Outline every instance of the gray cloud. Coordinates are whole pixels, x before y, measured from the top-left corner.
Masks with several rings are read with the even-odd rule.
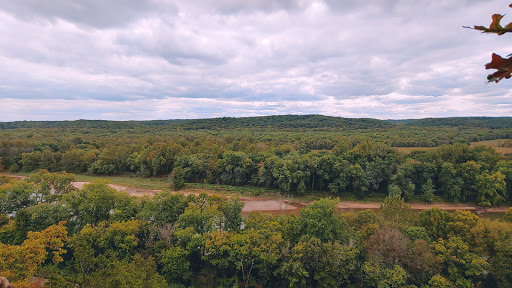
[[[113,113],[102,110],[78,113],[89,118],[129,119],[154,118],[188,118],[195,117],[317,113],[340,116],[385,118],[426,116],[493,115],[492,108],[504,115],[512,113],[511,100],[505,97],[512,86],[512,81],[504,81],[497,85],[484,85],[488,71],[482,69],[493,51],[506,56],[512,50],[507,36],[484,35],[461,27],[465,25],[489,24],[493,13],[508,12],[509,8],[500,1],[426,1],[337,1],[303,0],[271,1],[198,0],[184,1],[12,1],[0,0],[0,70],[0,101],[14,103],[16,99],[26,99],[24,103],[52,102],[58,118],[77,113],[68,101],[99,101]],[[34,112],[22,112],[17,117],[37,117]],[[132,110],[141,103],[148,106],[148,111]],[[171,98],[187,104],[175,109]],[[120,112],[114,107],[126,107],[128,112]],[[58,110],[58,105],[64,105],[66,113]]]
[[[122,25],[150,14],[162,8],[157,1],[147,0],[111,0],[107,1],[101,0],[89,0],[85,1],[75,0],[47,0],[43,1],[35,0],[22,0],[16,1],[4,0],[0,0],[0,7],[4,10],[24,20],[41,20],[56,21],[60,19],[75,23],[88,25],[94,27],[106,27]],[[165,12],[171,12],[175,9],[170,5],[164,5]]]

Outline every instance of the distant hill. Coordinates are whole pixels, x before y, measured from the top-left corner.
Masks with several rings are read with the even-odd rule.
[[[429,127],[463,127],[480,128],[499,129],[503,129],[512,128],[512,117],[450,117],[448,118],[431,118],[419,119],[397,120],[390,120],[389,123],[400,123],[408,126]]]
[[[131,129],[144,126],[154,126],[175,125],[188,120],[161,120],[139,121],[120,121],[98,120],[77,120],[75,121],[27,121],[5,122],[0,122],[0,129],[36,128],[81,128],[124,129]]]
[[[203,119],[175,120],[128,121],[85,120],[69,121],[28,121],[6,122],[0,122],[0,129],[35,128],[87,128],[120,129],[130,129],[147,126],[164,126],[179,127],[185,130],[207,129],[211,130],[220,129],[259,128],[274,128],[281,129],[294,128],[292,129],[305,128],[309,129],[318,128],[360,129],[387,128],[394,126],[394,124],[381,120],[365,118],[346,118],[317,115],[279,115],[277,116],[245,117],[238,118],[230,117]]]
[[[246,117],[238,118],[233,118],[229,117],[193,120],[186,121],[179,124],[185,129],[216,129],[239,128],[277,128],[281,129],[292,128],[333,128],[356,129],[388,128],[395,125],[381,120],[365,118],[346,118],[316,115],[278,115],[276,116]]]
[[[171,129],[196,130],[205,129],[209,130],[254,128],[261,129],[360,129],[391,128],[395,126],[436,127],[463,127],[474,128],[507,129],[512,128],[512,117],[461,117],[394,120],[380,120],[368,118],[347,118],[318,115],[278,115],[274,116],[246,117],[228,117],[204,119],[187,119],[136,121],[81,120],[71,121],[30,121],[0,122],[0,129],[37,128],[89,128],[112,129],[133,129],[143,127],[167,126]]]

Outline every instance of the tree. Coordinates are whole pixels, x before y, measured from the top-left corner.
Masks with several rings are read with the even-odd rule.
[[[5,184],[0,187],[0,213],[10,214],[15,212],[20,209],[35,205],[39,202],[34,195],[37,190],[38,190],[39,186],[28,182],[14,179]]]
[[[463,186],[463,182],[461,178],[457,174],[457,170],[453,164],[448,162],[443,162],[441,165],[441,170],[439,173],[439,180],[440,184],[439,191],[448,199],[452,201],[460,201],[462,192],[461,190]]]
[[[190,262],[188,258],[190,252],[180,247],[172,247],[162,252],[162,258],[160,262],[162,266],[162,271],[166,278],[170,282],[178,282],[181,280],[189,279],[192,275],[192,271],[190,269]]]
[[[22,156],[20,163],[22,164],[22,170],[25,172],[30,172],[35,170],[39,168],[39,163],[41,159],[41,152],[37,151],[34,151],[30,153],[23,153]]]
[[[450,236],[456,236],[465,240],[471,238],[469,231],[477,224],[479,218],[469,211],[457,210],[452,213],[443,210],[436,207],[429,210],[425,210],[420,213],[417,219],[417,224],[420,226],[425,228],[431,238],[435,240],[441,238],[446,239]]]
[[[406,276],[406,272],[400,265],[396,265],[391,268],[385,268],[370,261],[366,261],[363,266],[364,278],[365,287],[390,288],[395,288],[402,287],[406,286],[407,280]]]
[[[390,225],[395,226],[406,226],[412,221],[413,215],[411,209],[409,205],[405,204],[404,200],[398,195],[390,196],[392,195],[386,197],[381,206],[381,211],[384,218]]]
[[[280,256],[281,252],[279,248],[282,241],[282,236],[275,231],[265,229],[261,230],[250,229],[239,233],[233,232],[215,231],[207,235],[207,239],[205,245],[206,252],[204,258],[219,271],[219,275],[229,275],[229,271],[234,269],[241,273],[242,279],[245,287],[249,287],[254,271],[257,270],[264,275],[268,272],[272,271]]]
[[[65,222],[61,222],[57,225],[53,225],[40,232],[29,232],[26,240],[20,245],[9,245],[0,243],[0,274],[10,279],[14,287],[31,287],[32,277],[43,262],[46,261],[51,252],[51,261],[56,264],[63,261],[62,255],[68,251],[63,249],[64,243],[67,239],[67,231],[64,226]]]
[[[40,169],[45,169],[51,171],[52,171],[56,170],[57,166],[56,155],[57,154],[48,149],[46,149],[41,153],[40,166],[39,164]]]
[[[69,193],[76,190],[76,189],[73,185],[75,178],[74,174],[64,172],[58,173],[50,173],[46,170],[43,169],[34,174],[30,175],[28,180],[40,186],[41,193],[46,197],[45,201],[52,202],[58,199],[62,195]]]
[[[66,194],[63,200],[70,209],[73,220],[73,224],[77,225],[79,229],[87,224],[97,224],[103,221],[112,220],[129,220],[135,217],[138,210],[138,204],[133,197],[123,192],[118,192],[113,188],[108,186],[106,181],[94,180],[93,182],[84,186],[84,188],[74,193]]]
[[[223,218],[223,230],[233,230],[237,231],[240,230],[243,220],[241,214],[241,212],[245,204],[245,203],[241,201],[239,197],[235,197],[227,200],[222,203],[220,209],[223,213],[224,217]]]
[[[77,173],[84,172],[86,169],[85,165],[83,162],[83,155],[82,150],[75,149],[77,148],[73,146],[63,154],[61,159],[60,164],[63,170],[68,171],[66,172]]]
[[[184,212],[188,205],[189,200],[184,195],[180,193],[174,194],[168,191],[164,191],[157,194],[147,201],[146,201],[142,210],[138,217],[147,221],[151,221],[158,226],[165,224],[173,224],[177,222],[180,215]]]
[[[505,176],[499,172],[497,172],[490,174],[484,173],[477,175],[476,179],[475,188],[477,192],[477,200],[479,205],[485,206],[489,206],[499,204],[505,200],[506,194],[506,187]]]
[[[39,204],[18,210],[14,218],[15,222],[14,225],[20,237],[25,238],[27,233],[30,231],[36,232],[44,229],[52,225],[55,225],[62,221],[69,221],[70,216],[69,209],[61,203],[50,204],[48,203],[39,203]]]
[[[421,193],[422,191],[423,198],[426,202],[431,203],[433,200],[436,189],[435,190],[434,185],[432,179],[429,178],[425,184],[421,186]]]
[[[112,287],[138,288],[140,287],[163,288],[169,287],[163,276],[158,274],[156,264],[153,257],[144,257],[139,254],[135,254],[132,260],[108,259],[102,266],[102,267],[87,277],[87,287],[107,288]]]
[[[434,255],[441,257],[444,261],[444,272],[448,275],[448,279],[458,287],[476,287],[472,282],[476,283],[479,278],[487,273],[489,266],[488,262],[483,258],[470,251],[470,245],[457,236],[451,236],[446,240],[441,238],[432,244],[432,248]]]
[[[393,227],[383,226],[378,228],[368,241],[368,258],[372,260],[372,262],[382,264],[388,269],[392,269],[393,266],[398,265],[407,258],[408,250],[409,240],[401,231]]]
[[[223,213],[219,210],[219,206],[215,202],[211,201],[207,201],[205,205],[190,202],[187,207],[184,211],[184,213],[179,216],[178,223],[180,229],[184,229],[188,227],[192,227],[195,232],[199,234],[202,234],[218,230],[222,227]]]
[[[435,275],[431,278],[426,286],[423,287],[425,288],[455,288],[455,287],[450,281],[438,274],[436,275]]]
[[[408,256],[402,260],[404,267],[408,273],[408,277],[412,283],[417,284],[419,288],[425,283],[432,277],[437,274],[441,272],[442,258],[433,254],[430,245],[424,240],[420,239],[412,242]]]
[[[508,58],[503,58],[493,52],[491,62],[486,64],[485,67],[487,69],[496,69],[499,70],[487,76],[488,83],[493,81],[497,83],[504,78],[509,79],[512,75],[512,55]],[[467,28],[478,30],[484,33],[493,33],[499,35],[512,32],[512,22],[503,27],[500,22],[504,15],[494,14],[492,17],[492,21],[489,27],[479,26],[474,26],[473,28],[465,26]],[[512,3],[508,6],[512,8]]]
[[[503,219],[504,221],[511,222],[512,224],[512,207],[504,214]]]
[[[357,257],[359,253],[356,249],[347,245],[343,245],[338,242],[330,242],[322,243],[319,238],[309,237],[303,237],[292,249],[290,254],[282,264],[278,271],[287,281],[290,287],[344,287],[349,282],[350,276],[357,270]]]
[[[96,278],[87,276],[102,269],[104,269],[104,264],[108,264],[110,260],[131,261],[136,252],[137,248],[141,245],[139,237],[143,228],[143,223],[136,221],[129,221],[125,222],[102,222],[95,226],[87,225],[70,239],[70,245],[73,249],[73,255],[76,262],[77,268],[87,282]]]
[[[341,216],[338,217],[334,215],[338,200],[334,199],[323,198],[323,199],[314,202],[313,204],[309,205],[302,209],[300,214],[295,223],[295,230],[298,235],[306,235],[320,239],[322,242],[333,241],[339,241],[343,242],[347,240],[348,235],[345,230],[347,225],[345,219]]]
[[[490,287],[512,287],[512,223],[509,223],[501,221],[491,221],[493,220],[483,218],[479,220],[477,224],[470,230],[470,241],[471,245],[476,252],[486,258],[490,265],[489,273],[492,275],[492,282],[485,286]]]
[[[175,191],[179,190],[184,187],[185,181],[184,177],[185,177],[184,169],[180,166],[176,167],[175,167],[169,176],[170,184],[170,188]]]

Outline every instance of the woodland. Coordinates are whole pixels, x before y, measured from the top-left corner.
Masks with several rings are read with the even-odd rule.
[[[298,116],[286,115],[248,118],[221,118],[198,120],[184,120],[125,122],[83,120],[60,122],[22,122],[0,123],[0,162],[6,171],[28,173],[44,169],[50,172],[87,173],[93,175],[131,175],[135,177],[169,177],[178,190],[185,183],[203,183],[242,186],[254,186],[276,189],[286,194],[301,195],[329,192],[333,196],[350,193],[361,199],[375,193],[383,195],[392,194],[401,195],[406,201],[415,200],[430,202],[436,199],[454,202],[470,202],[484,206],[498,205],[512,199],[512,162],[509,157],[486,146],[468,146],[470,142],[495,139],[512,139],[512,118],[447,118],[395,121],[384,121],[372,119],[351,119],[312,115]],[[396,149],[401,147],[433,147],[434,149],[413,151],[407,155]]]
[[[497,219],[484,218],[467,211],[445,211],[435,208],[417,213],[411,211],[407,201],[472,203],[486,207],[510,204],[512,196],[512,159],[489,146],[469,145],[470,142],[512,138],[512,118],[449,118],[391,121],[368,119],[350,119],[312,115],[296,116],[287,115],[266,117],[114,122],[110,121],[20,122],[0,123],[0,167],[7,176],[0,176],[0,276],[6,277],[16,287],[131,287],[512,287],[512,209]],[[327,195],[302,209],[298,215],[252,213],[242,218],[243,202],[238,198],[208,194],[184,195],[178,190],[194,183],[262,188],[294,196]],[[137,178],[166,178],[170,189],[149,197],[134,197],[109,187],[105,181],[95,180],[78,190],[72,184],[76,176],[72,174],[121,175]],[[381,209],[342,213],[335,208],[344,193],[364,200],[373,195],[383,195]],[[7,177],[17,173],[30,176],[24,179]],[[402,147],[418,147],[410,153],[401,151]]]

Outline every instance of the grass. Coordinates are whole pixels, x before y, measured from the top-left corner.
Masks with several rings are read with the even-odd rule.
[[[493,147],[497,152],[507,155],[508,154],[512,154],[512,147],[501,147],[501,146],[507,139],[496,139],[494,140],[488,140],[484,141],[472,142],[470,144],[471,147],[473,147],[481,145]],[[424,151],[432,149],[436,149],[438,147],[392,147],[402,153],[406,154],[410,154],[413,151]]]
[[[158,190],[163,190],[168,188],[167,178],[144,178],[138,177],[131,175],[107,176],[95,176],[79,174],[75,175],[77,181],[85,182],[89,182],[98,179],[105,179],[109,181],[109,183],[125,186],[135,187],[142,188]]]
[[[491,140],[475,142],[471,142],[470,144],[472,147],[482,145],[493,147],[496,151],[505,154],[512,154],[512,147],[501,147],[501,146],[507,139],[494,139],[496,140]]]
[[[437,148],[438,147],[392,147],[402,153],[406,154],[410,154],[413,151],[424,151]]]

